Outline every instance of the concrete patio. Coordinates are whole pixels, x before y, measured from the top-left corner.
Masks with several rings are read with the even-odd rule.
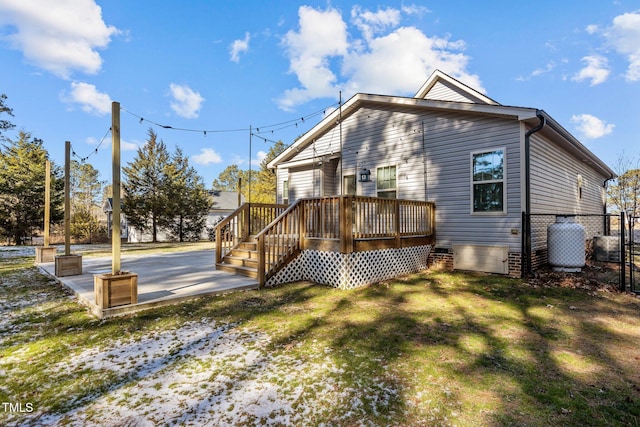
[[[234,291],[258,289],[257,280],[215,270],[215,250],[201,250],[197,251],[162,253],[147,255],[122,255],[121,260],[121,270],[138,273],[138,304],[102,309],[95,303],[94,286],[94,274],[111,273],[111,257],[83,257],[83,275],[55,277],[55,263],[42,263],[37,266],[75,294],[81,303],[88,306],[95,315],[101,318],[107,318],[126,314],[146,309],[175,303],[207,295],[215,295]]]

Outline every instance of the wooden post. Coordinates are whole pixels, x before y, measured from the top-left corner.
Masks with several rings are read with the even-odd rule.
[[[71,150],[71,145],[70,141],[65,141],[65,182],[64,218],[65,240],[65,251],[64,256],[55,256],[55,275],[58,277],[76,275],[82,275],[82,255],[71,255],[70,248],[70,222],[71,218],[70,179],[70,168],[71,162],[70,158]]]
[[[121,207],[121,202],[120,187],[121,183],[120,176],[120,104],[117,102],[112,102],[112,190],[113,194],[112,219],[112,274],[116,274],[120,273],[121,267],[120,257],[121,237],[120,225]]]
[[[242,204],[242,200],[241,196],[242,192],[242,177],[238,178],[238,198],[237,207],[240,207]]]
[[[265,283],[265,235],[261,233],[257,240],[257,275],[259,286],[260,288],[264,287]]]
[[[222,237],[221,228],[219,224],[216,227],[215,232],[215,236],[216,250],[215,248],[216,256],[216,262],[217,264],[222,262]]]
[[[300,201],[298,208],[298,225],[299,245],[299,249],[302,250],[306,249],[306,232],[307,234],[306,225],[306,209],[307,203],[304,201]]]
[[[64,219],[65,241],[65,256],[70,256],[70,187],[70,151],[71,145],[70,141],[65,141],[65,173],[64,190],[65,194],[64,201]]]
[[[340,253],[352,253],[354,250],[353,227],[353,213],[352,208],[353,200],[353,196],[340,196]]]
[[[58,248],[49,246],[50,240],[50,207],[51,165],[49,160],[46,160],[45,167],[45,193],[44,216],[44,243],[42,247],[39,246],[35,248],[35,264],[43,263],[54,262],[57,249]]]
[[[51,164],[49,160],[46,160],[45,171],[45,195],[44,218],[44,247],[49,247],[50,239],[50,197],[51,175]]]
[[[393,199],[394,205],[394,211],[395,219],[394,217],[395,239],[395,247],[396,249],[400,248],[401,244],[400,225],[401,224],[400,217],[400,201],[396,199],[394,201]]]

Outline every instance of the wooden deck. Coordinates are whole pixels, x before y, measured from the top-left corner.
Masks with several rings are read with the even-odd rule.
[[[315,250],[345,254],[391,248],[402,248],[432,244],[435,235],[434,226],[434,204],[429,202],[357,196],[336,196],[299,200],[291,206],[280,205],[245,204],[218,225],[216,231],[216,268],[256,278],[261,286],[303,250]]]

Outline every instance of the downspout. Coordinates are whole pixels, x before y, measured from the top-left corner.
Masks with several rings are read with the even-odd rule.
[[[531,135],[543,129],[546,123],[546,119],[540,110],[536,110],[536,115],[540,121],[539,125],[526,132],[524,144],[525,154],[525,211],[523,217],[524,222],[523,225],[523,259],[521,275],[523,277],[532,272],[531,267],[531,222],[530,218],[531,210],[531,192],[530,183],[531,179],[530,166],[530,157]]]

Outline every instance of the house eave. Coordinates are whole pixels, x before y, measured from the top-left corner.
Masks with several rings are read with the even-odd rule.
[[[476,114],[483,114],[521,120],[535,119],[537,110],[532,108],[504,106],[500,105],[477,104],[462,102],[444,101],[393,96],[358,93],[351,98],[340,108],[331,113],[296,141],[268,164],[268,168],[272,169],[289,160],[311,143],[333,127],[339,124],[340,116],[343,120],[365,105],[382,105],[431,110],[454,111]]]
[[[557,137],[554,139],[560,146],[573,154],[573,155],[584,163],[601,172],[603,176],[614,179],[617,175],[612,169],[585,146],[574,136],[543,110],[538,111],[545,117],[547,125],[543,128],[542,133],[551,133]]]

